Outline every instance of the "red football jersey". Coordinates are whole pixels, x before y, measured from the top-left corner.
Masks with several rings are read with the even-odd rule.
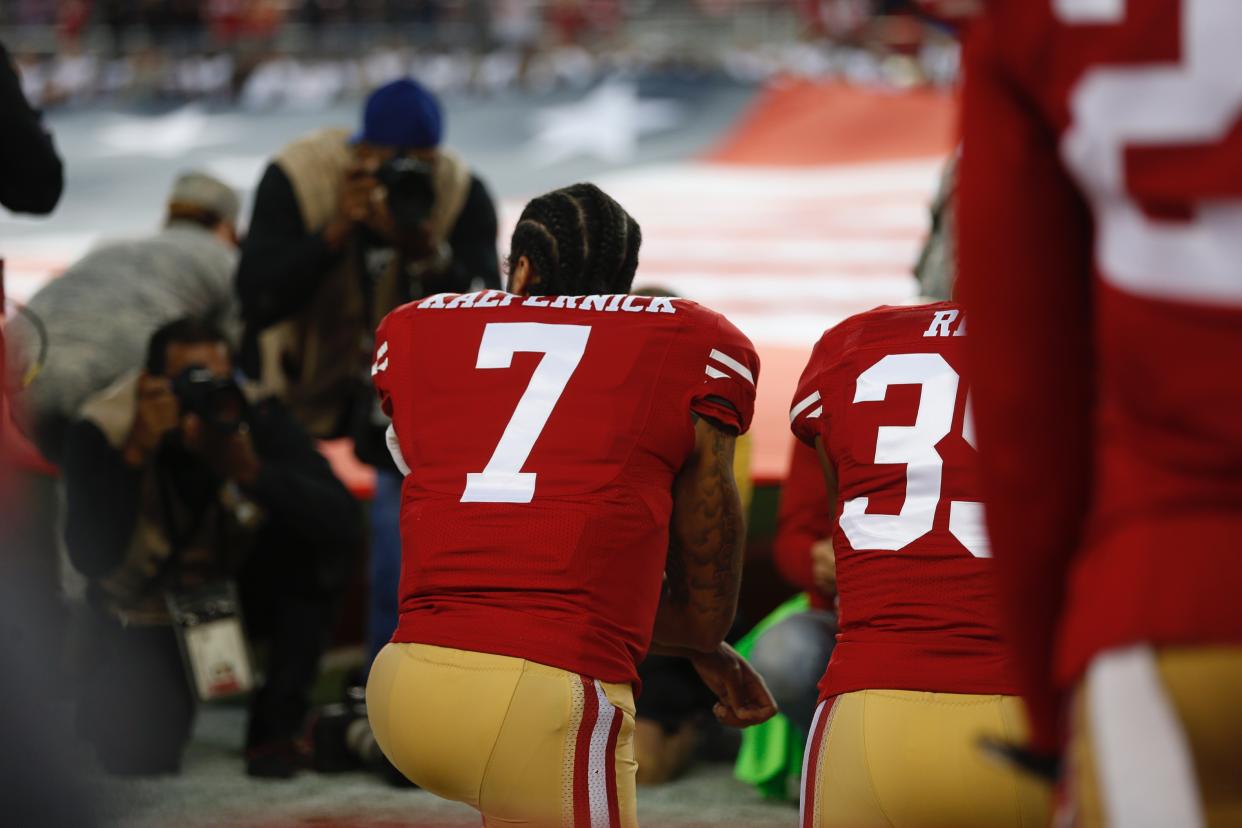
[[[1242,643],[1242,553],[1242,126],[1241,3],[1230,0],[996,0],[972,31],[968,42],[959,212],[961,293],[970,313],[980,438],[1007,632],[1017,646],[1017,666],[1041,747],[1058,742],[1058,696],[1074,684],[1097,652],[1138,642],[1160,645]]]
[[[820,689],[822,697],[863,689],[896,689],[985,694],[1013,692],[996,629],[989,545],[984,532],[971,424],[967,411],[968,383],[963,372],[965,321],[958,306],[946,302],[912,307],[883,307],[846,319],[820,339],[803,374],[790,412],[794,434],[808,445],[821,438],[838,477],[838,508],[833,540],[837,564],[840,633]]]
[[[392,418],[399,463],[408,468],[403,487],[401,514],[403,557],[397,642],[416,642],[520,657],[609,682],[631,682],[650,642],[666,562],[673,480],[694,447],[693,411],[745,433],[751,422],[759,364],[753,345],[725,317],[687,300],[630,296],[520,297],[495,290],[469,294],[436,296],[396,309],[379,326],[373,377],[384,408]]]

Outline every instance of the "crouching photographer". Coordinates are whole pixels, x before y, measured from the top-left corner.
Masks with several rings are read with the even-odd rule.
[[[296,739],[302,735],[310,691],[335,618],[351,552],[362,542],[361,516],[355,502],[289,412],[276,400],[251,401],[236,382],[228,347],[221,333],[206,322],[185,318],[159,328],[149,342],[145,372],[122,379],[87,402],[67,438],[63,467],[67,496],[65,539],[72,564],[88,578],[89,626],[78,712],[81,734],[95,746],[104,767],[114,773],[146,774],[178,772],[197,702],[252,690],[246,744],[247,771],[255,776],[290,777],[300,762]],[[260,682],[250,661],[248,639],[266,639],[266,679]]]

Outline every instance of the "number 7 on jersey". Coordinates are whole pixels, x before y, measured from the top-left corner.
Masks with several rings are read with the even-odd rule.
[[[490,323],[485,326],[476,365],[477,369],[505,369],[511,367],[513,354],[524,352],[543,353],[543,357],[533,373],[529,384],[519,401],[492,455],[482,472],[468,473],[461,502],[498,503],[530,503],[534,497],[537,473],[521,471],[569,381],[582,359],[591,330],[589,326],[534,323]]]

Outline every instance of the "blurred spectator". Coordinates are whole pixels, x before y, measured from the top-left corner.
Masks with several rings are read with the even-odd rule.
[[[818,696],[817,684],[826,667],[834,645],[837,626],[833,605],[836,588],[835,562],[831,541],[833,520],[822,471],[814,449],[796,442],[788,475],[781,490],[777,532],[773,547],[773,555],[778,568],[788,581],[809,595],[809,609],[786,617],[758,638],[750,655],[752,663],[765,679],[782,712],[804,737],[809,730]]]
[[[369,382],[373,334],[380,320],[397,305],[431,294],[500,287],[496,210],[485,186],[460,157],[440,144],[443,126],[440,104],[432,94],[414,80],[402,79],[376,89],[367,100],[361,130],[352,136],[344,129],[323,129],[287,145],[267,167],[257,191],[252,220],[238,270],[238,287],[247,328],[246,369],[283,397],[305,429],[318,438],[352,435],[359,458],[379,468],[372,525],[372,572],[371,654],[378,652],[396,627],[400,548],[396,515],[401,481],[383,439],[388,420],[379,409]]]
[[[144,372],[132,372],[87,402],[66,441],[63,469],[67,493],[65,538],[72,564],[89,579],[88,657],[79,705],[79,726],[109,772],[128,774],[177,773],[193,720],[196,696],[188,681],[169,607],[215,584],[237,580],[249,634],[268,639],[266,682],[251,698],[246,771],[257,776],[289,777],[300,764],[294,741],[302,732],[309,696],[334,619],[337,596],[343,590],[348,554],[362,539],[357,505],[309,438],[279,401],[268,399],[251,403],[236,383],[228,347],[221,333],[208,323],[185,318],[162,327],[151,337]],[[186,663],[194,663],[185,639]]]
[[[53,210],[59,200],[63,187],[63,168],[50,134],[44,127],[39,113],[30,106],[23,91],[16,67],[5,47],[0,43],[0,111],[4,125],[0,132],[0,204],[12,212],[47,214]]]
[[[950,157],[943,170],[938,190],[931,205],[931,230],[915,266],[915,274],[920,286],[920,294],[932,300],[941,301],[951,300],[955,269],[955,227],[953,201],[956,188],[956,173],[960,150]]]
[[[15,318],[6,328],[9,347],[9,387],[25,388],[15,401],[19,423],[48,460],[58,463],[66,430],[84,400],[141,363],[148,339],[158,326],[186,315],[210,317],[235,334],[239,325],[232,280],[236,265],[236,222],[240,204],[235,192],[216,179],[198,172],[179,176],[170,194],[165,228],[149,238],[111,243],[93,250],[36,293],[27,304],[30,315]]]

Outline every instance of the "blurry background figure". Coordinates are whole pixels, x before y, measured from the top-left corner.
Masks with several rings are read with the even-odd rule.
[[[0,663],[11,680],[5,705],[0,710],[0,741],[6,746],[0,753],[0,813],[5,823],[15,826],[78,825],[88,828],[96,825],[91,798],[78,776],[80,768],[70,756],[71,735],[61,687],[57,685],[53,664],[60,643],[49,615],[53,612],[31,568],[23,530],[19,528],[30,518],[24,491],[19,488],[13,472],[14,438],[6,384],[0,384],[0,551]],[[49,133],[26,101],[9,54],[0,43],[0,194],[0,205],[14,212],[45,214],[54,210],[62,191],[63,169]],[[0,260],[0,380],[5,376],[7,326],[3,304],[3,264]]]
[[[290,777],[301,762],[295,743],[302,732],[310,692],[331,630],[351,551],[361,542],[361,521],[355,502],[288,411],[272,398],[251,403],[235,380],[226,338],[209,323],[184,318],[160,328],[151,338],[144,371],[130,373],[87,401],[66,442],[62,468],[68,495],[65,539],[72,564],[89,579],[86,641],[79,699],[79,725],[108,771],[124,774],[177,773],[194,716],[195,695],[182,662],[194,664],[193,649],[174,630],[173,602],[187,604],[205,590],[236,583],[249,634],[268,640],[266,681],[251,698],[246,748],[247,771],[256,776]],[[245,685],[243,660],[221,660],[237,685]]]
[[[0,204],[12,212],[46,215],[51,212],[59,200],[63,187],[63,168],[50,134],[45,128],[39,113],[28,103],[14,64],[6,48],[0,42],[0,113],[3,117],[3,127],[0,131]]]
[[[958,160],[961,153],[958,149],[949,159],[945,165],[935,198],[931,205],[931,229],[928,239],[915,265],[915,275],[919,283],[921,296],[938,301],[945,301],[953,298],[956,248],[955,212],[953,203],[955,198]]]
[[[443,122],[439,101],[420,84],[405,78],[379,88],[366,100],[361,129],[352,135],[344,129],[324,129],[291,143],[268,165],[256,194],[253,216],[238,271],[238,288],[247,325],[246,368],[285,400],[302,425],[316,438],[352,436],[358,458],[378,468],[372,516],[369,654],[372,658],[396,628],[400,549],[397,515],[400,479],[383,440],[388,421],[379,410],[369,383],[374,327],[394,306],[435,293],[500,287],[496,210],[487,189],[459,156],[441,145]]]
[[[240,327],[232,280],[236,264],[238,194],[217,179],[201,173],[185,173],[176,180],[169,195],[164,229],[147,238],[103,244],[72,265],[64,274],[38,291],[27,303],[26,312],[13,320],[7,329],[9,349],[8,386],[20,390],[14,402],[19,423],[47,459],[58,464],[66,431],[85,399],[141,364],[150,335],[161,325],[189,314],[214,319],[235,343]]]
[[[837,630],[835,557],[831,540],[833,525],[823,473],[814,450],[797,442],[792,449],[789,472],[781,487],[773,559],[785,581],[801,590],[760,621],[738,644],[739,651],[747,655],[766,680],[782,711],[768,723],[744,731],[735,770],[737,778],[754,785],[768,798],[798,800],[802,755],[818,698],[818,684],[834,648]]]

